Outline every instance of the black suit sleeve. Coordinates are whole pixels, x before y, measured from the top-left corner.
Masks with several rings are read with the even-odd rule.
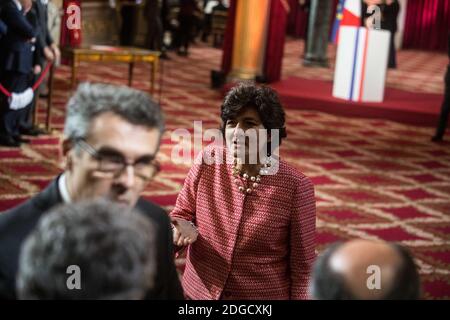
[[[388,5],[390,12],[389,21],[390,23],[389,30],[394,33],[396,33],[398,28],[397,21],[400,9],[400,6],[398,1],[394,1],[389,7]]]
[[[53,40],[51,36],[50,32],[48,28],[48,10],[46,6],[40,5],[41,6],[41,10],[40,27],[42,29],[43,41],[45,42],[46,46],[48,46],[52,45],[54,41]]]
[[[161,215],[159,221],[160,233],[159,255],[158,259],[160,259],[159,268],[157,277],[161,277],[160,287],[157,290],[152,298],[153,299],[176,300],[180,300],[184,299],[183,292],[174,262],[174,253],[172,235],[170,225],[170,221],[166,213],[160,208]]]
[[[150,202],[141,199],[138,203],[137,208],[139,211],[153,221],[157,227],[156,241],[157,251],[157,266],[155,284],[152,290],[146,293],[146,299],[153,300],[180,300],[184,299],[183,292],[178,274],[175,267],[173,242],[172,237],[172,231],[170,227],[170,220],[166,212],[161,208]]]
[[[0,37],[6,34],[7,32],[7,27],[5,23],[1,20],[0,21]]]
[[[448,56],[450,59],[450,29],[448,32]]]
[[[62,199],[59,193],[57,185],[57,179],[55,179],[45,190],[18,206],[5,212],[0,212],[0,300],[5,299],[16,299],[15,284],[15,277],[18,269],[20,249],[27,236],[34,230],[40,218],[54,206],[62,203]]]
[[[35,10],[31,9],[28,13],[26,17],[27,17],[27,19],[33,27],[36,32],[36,44],[35,42],[36,49],[34,52],[33,65],[39,64],[42,68],[45,62],[45,58],[43,52],[44,47],[42,47],[41,36],[42,31],[39,25],[38,18]]]
[[[5,6],[4,11],[3,18],[9,29],[13,32],[17,34],[26,39],[30,39],[35,37],[35,32],[32,26],[18,10],[16,10],[10,6]]]
[[[168,273],[168,299],[173,300],[184,300],[183,290],[181,286],[179,278],[174,262],[174,257],[173,238],[169,220],[168,219],[167,230],[167,249],[168,247],[167,258],[169,259],[168,264],[169,268]]]
[[[49,44],[49,46],[53,44],[54,42],[53,38],[52,38],[49,29],[48,31],[48,26],[47,29],[47,33],[46,42],[48,46]]]
[[[1,274],[1,270],[0,272],[0,300],[16,300],[16,297],[11,289],[7,284],[7,280],[5,276]]]
[[[45,40],[45,36],[44,38],[42,34],[42,30],[43,29],[39,28],[39,31],[37,35],[37,43],[38,49],[43,51],[44,48],[47,47],[46,41]]]
[[[36,40],[37,50],[43,51],[43,49],[47,46],[46,43],[46,39],[44,34],[45,30],[42,29],[40,20],[39,11],[37,3],[37,1],[36,0],[33,4],[32,9],[28,12],[27,17],[28,21],[30,21],[34,27],[37,32],[36,33]]]
[[[38,30],[37,35],[37,42],[38,50],[43,53],[43,49],[48,46],[52,45],[54,41],[53,40],[48,29],[47,20],[48,22],[48,14],[46,9],[39,1],[35,1],[31,10],[27,15],[29,19],[35,20],[35,26]]]

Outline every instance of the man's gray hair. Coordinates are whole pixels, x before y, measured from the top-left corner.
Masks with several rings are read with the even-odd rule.
[[[141,91],[124,86],[94,83],[83,83],[78,86],[76,91],[67,104],[67,110],[64,133],[67,138],[73,140],[80,138],[85,138],[88,134],[89,127],[93,119],[98,115],[105,112],[112,112],[122,117],[129,122],[133,124],[159,129],[161,133],[164,131],[164,119],[162,111],[159,105],[147,94]]]
[[[81,202],[59,206],[43,216],[37,227],[28,237],[24,244],[20,255],[17,279],[17,291],[19,299],[62,299],[66,300],[81,299],[143,299],[154,287],[156,276],[156,267],[157,251],[155,235],[157,231],[155,224],[140,212],[125,210],[122,206],[101,200]],[[69,268],[79,268],[79,288],[71,288],[68,284],[70,275]]]

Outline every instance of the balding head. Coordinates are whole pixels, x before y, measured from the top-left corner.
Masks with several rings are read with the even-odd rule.
[[[402,262],[399,253],[391,246],[384,242],[376,242],[364,240],[355,240],[344,244],[336,250],[334,254],[330,257],[329,264],[331,270],[336,273],[342,276],[347,287],[354,296],[363,299],[382,299],[386,292],[390,291]],[[372,273],[375,276],[368,280],[368,279]],[[375,279],[379,274],[379,280]],[[375,289],[369,289],[368,282],[371,288]]]
[[[420,295],[419,278],[413,261],[408,251],[401,246],[380,241],[354,240],[343,244],[339,243],[331,247],[319,258],[313,272],[313,295],[319,299],[417,299]]]

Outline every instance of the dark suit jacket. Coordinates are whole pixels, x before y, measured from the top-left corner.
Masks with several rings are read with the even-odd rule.
[[[1,40],[4,35],[6,35],[7,31],[7,27],[5,23],[0,19],[0,58],[1,56],[1,51],[3,47]],[[3,1],[4,0],[0,0],[0,16],[1,18],[1,12],[3,4],[1,1]]]
[[[38,57],[37,58],[41,66],[45,60],[43,50],[46,46],[50,46],[54,41],[51,36],[50,32],[48,28],[48,13],[47,6],[42,4],[40,0],[33,1],[31,10],[27,14],[27,18],[31,24],[35,27],[37,32],[36,34],[37,42],[36,41]]]
[[[5,23],[1,20],[0,21],[0,38],[6,34],[7,32],[7,27]]]
[[[450,28],[448,31],[448,49],[447,47],[448,51],[448,56],[450,60]]]
[[[33,59],[33,44],[28,41],[35,36],[35,31],[31,25],[13,1],[9,1],[3,6],[0,19],[4,21],[8,28],[8,31],[2,40],[2,47],[0,61],[0,68],[2,70],[28,74],[32,71]]]
[[[63,203],[58,187],[57,178],[44,190],[35,196],[19,206],[8,211],[0,214],[0,299],[15,299],[15,279],[18,268],[18,262],[21,246],[25,239],[35,227],[41,217],[49,210],[56,205]],[[174,264],[173,253],[172,235],[170,227],[170,221],[167,214],[159,207],[147,201],[140,199],[136,205],[136,209],[153,221],[157,227],[157,259],[158,259],[156,284],[154,289],[146,295],[148,299],[164,300],[173,299],[183,299],[183,295],[182,290]]]

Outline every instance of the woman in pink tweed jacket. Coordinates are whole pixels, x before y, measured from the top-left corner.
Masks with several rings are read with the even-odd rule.
[[[271,88],[242,84],[234,88],[227,94],[221,109],[222,127],[227,147],[216,146],[205,150],[201,157],[207,154],[213,159],[212,164],[197,161],[188,174],[171,215],[174,228],[174,243],[178,246],[188,246],[185,271],[182,282],[186,297],[190,299],[307,299],[310,273],[315,256],[315,225],[316,217],[313,185],[308,178],[285,162],[273,156],[269,159],[275,159],[277,167],[259,155],[256,162],[251,164],[252,149],[249,138],[243,138],[241,132],[247,133],[249,129],[276,129],[280,131],[278,141],[273,141],[273,131],[265,141],[263,137],[257,138],[257,148],[270,155],[286,135],[284,112],[275,92]],[[235,159],[229,163],[224,160],[228,155]]]

